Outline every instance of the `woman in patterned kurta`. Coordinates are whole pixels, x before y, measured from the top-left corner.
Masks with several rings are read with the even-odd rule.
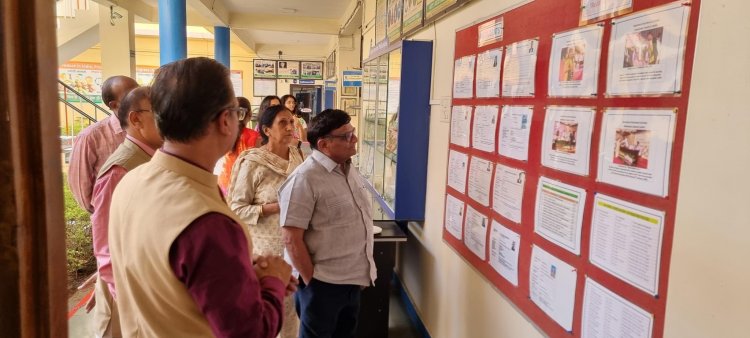
[[[248,226],[253,240],[253,253],[257,255],[284,255],[284,247],[279,219],[279,206],[277,200],[277,190],[288,176],[303,160],[299,149],[288,144],[293,137],[294,117],[288,109],[282,106],[273,106],[262,113],[259,122],[264,146],[250,149],[242,153],[236,161],[232,170],[227,199],[230,207]],[[289,338],[297,337],[299,324],[295,309],[293,297],[287,296],[285,302],[283,327],[278,337]]]

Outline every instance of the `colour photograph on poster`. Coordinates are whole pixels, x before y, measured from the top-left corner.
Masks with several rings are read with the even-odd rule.
[[[611,96],[663,95],[673,95],[681,93],[686,36],[690,6],[686,6],[681,2],[674,3],[635,13],[612,21],[612,28],[610,40],[608,61],[607,94]]]
[[[598,180],[607,183],[633,190],[664,197],[668,193],[672,146],[676,122],[676,115],[673,109],[644,109],[610,108],[605,110],[602,120],[602,128],[600,138],[598,169]]]
[[[500,91],[500,79],[501,63],[503,51],[502,48],[498,48],[479,53],[477,56],[476,87],[476,95],[478,98],[491,97],[499,97]]]
[[[461,241],[462,238],[464,214],[464,202],[449,194],[446,194],[445,213],[445,228],[452,236]]]
[[[538,39],[530,39],[516,42],[506,47],[503,69],[504,68],[502,79],[502,97],[533,97],[535,92],[535,72],[538,49]]]
[[[454,67],[453,88],[453,98],[473,98],[473,93],[475,62],[476,55],[468,55],[470,56],[465,56],[455,61]]]
[[[628,13],[632,11],[633,4],[633,0],[581,0],[581,10],[579,22],[580,25],[584,25],[588,23],[595,22],[604,19]]]
[[[256,78],[277,78],[276,67],[276,60],[270,60],[256,59],[253,63],[253,76]]]
[[[550,97],[595,97],[597,93],[597,84],[603,27],[599,25],[593,25],[553,35],[553,39],[549,65],[548,88]]]
[[[577,107],[549,106],[546,110],[542,147],[542,162],[544,166],[567,172],[585,176],[589,174],[590,140],[593,126],[594,108],[588,107]]]

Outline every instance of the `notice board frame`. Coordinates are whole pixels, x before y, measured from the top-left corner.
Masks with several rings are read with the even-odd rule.
[[[487,229],[484,261],[476,256],[466,245],[443,228],[443,240],[470,264],[522,311],[528,318],[546,334],[553,337],[581,337],[584,284],[587,276],[653,315],[652,337],[663,338],[671,254],[675,228],[676,209],[693,65],[701,0],[682,1],[683,5],[690,6],[682,80],[681,92],[671,95],[621,97],[607,96],[607,62],[613,21],[621,16],[600,19],[604,29],[602,40],[596,96],[589,98],[548,97],[548,76],[553,34],[579,27],[580,6],[576,1],[536,0],[456,31],[454,60],[528,39],[539,38],[535,80],[535,93],[534,97],[452,98],[452,106],[497,105],[534,106],[530,134],[528,160],[522,161],[449,143],[448,152],[453,150],[526,171],[521,223],[516,223],[500,215],[489,206],[485,207],[464,194],[448,186],[446,177],[446,195],[452,195],[476,210],[497,221],[520,235],[521,241],[518,268],[518,287],[500,276],[489,263],[491,230]],[[668,195],[664,198],[596,181],[603,112],[607,108],[634,108],[674,109],[676,113],[676,125],[671,154]],[[593,205],[596,194],[603,194],[665,212],[657,296],[649,294],[595,266],[589,259]],[[581,176],[542,166],[542,145],[545,111],[548,106],[587,106],[596,107],[591,138],[588,176]],[[576,255],[548,241],[534,232],[534,218],[537,184],[541,176],[583,188],[587,191],[583,220],[580,255]],[[574,267],[577,272],[572,332],[566,331],[530,300],[529,278],[532,246],[537,246]],[[502,41],[478,47],[478,28],[482,23],[504,17],[504,35]],[[633,13],[676,2],[669,0],[642,0],[633,2]]]

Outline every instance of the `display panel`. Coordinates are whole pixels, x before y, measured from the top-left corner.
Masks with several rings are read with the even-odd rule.
[[[678,188],[700,1],[583,1],[589,8],[552,0],[536,0],[457,31],[454,57],[452,109],[445,188],[453,209],[451,224],[446,221],[443,239],[547,335],[554,337],[608,336],[663,337]],[[486,75],[490,51],[501,50],[503,62],[499,84],[502,96],[496,97],[486,88],[495,88],[491,77]],[[495,152],[487,153],[493,142],[485,136],[492,119],[486,107],[499,106]],[[503,19],[502,40],[484,45],[485,29]],[[482,242],[482,215],[486,215],[491,226]],[[582,9],[590,26],[578,27]],[[493,168],[489,182],[479,168]],[[467,67],[476,65],[473,79]],[[486,255],[480,254],[484,242]]]

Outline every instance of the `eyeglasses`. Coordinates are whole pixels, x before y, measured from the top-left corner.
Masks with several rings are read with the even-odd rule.
[[[349,132],[342,134],[338,135],[330,134],[324,137],[329,138],[340,138],[346,140],[346,142],[351,142],[352,138],[356,135],[356,127]]]
[[[238,118],[240,121],[244,120],[247,114],[248,110],[247,108],[241,107],[236,107],[234,108],[227,108],[226,110],[230,111],[234,111],[237,112]]]

